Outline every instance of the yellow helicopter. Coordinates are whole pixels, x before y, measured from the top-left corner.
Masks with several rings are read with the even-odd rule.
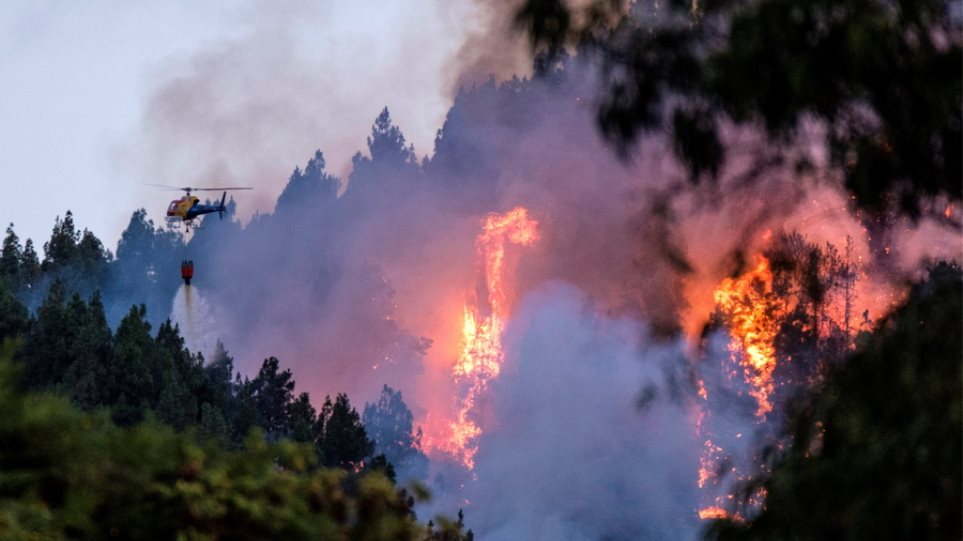
[[[217,212],[222,220],[223,214],[227,209],[225,205],[227,190],[248,190],[253,188],[247,187],[227,187],[207,188],[177,187],[162,185],[153,185],[185,191],[185,195],[178,199],[172,200],[168,206],[166,215],[169,222],[177,223],[178,219],[183,224],[188,232],[192,228],[197,229],[193,221],[199,216],[210,213]],[[219,203],[211,204],[201,203],[199,198],[191,193],[193,191],[223,191],[222,198]]]

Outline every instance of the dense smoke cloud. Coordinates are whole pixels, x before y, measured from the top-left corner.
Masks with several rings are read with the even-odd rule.
[[[346,391],[357,405],[374,400],[384,383],[403,392],[418,424],[449,420],[458,390],[450,371],[458,352],[464,304],[483,282],[475,241],[485,215],[523,205],[539,226],[539,240],[532,246],[510,248],[509,302],[521,302],[510,319],[503,375],[493,381],[483,401],[476,481],[467,481],[462,492],[445,485],[438,504],[469,499],[468,525],[497,538],[570,535],[572,539],[632,536],[640,531],[661,538],[687,537],[697,531],[695,478],[701,442],[693,428],[692,384],[684,376],[684,336],[696,341],[713,308],[712,292],[722,278],[742,272],[773,235],[796,230],[815,243],[841,245],[851,236],[858,258],[875,259],[869,230],[849,213],[847,202],[815,150],[803,146],[782,154],[754,130],[729,128],[723,142],[735,149],[716,182],[693,187],[662,134],[643,139],[632,162],[618,162],[594,129],[593,66],[581,58],[553,68],[537,79],[482,84],[459,92],[428,160],[420,161],[403,135],[402,111],[371,112],[364,125],[375,122],[367,144],[348,170],[329,169],[325,154],[304,150],[314,139],[295,130],[274,138],[271,121],[317,129],[322,105],[272,94],[262,105],[241,95],[224,120],[209,116],[204,122],[234,133],[260,129],[271,143],[262,149],[258,138],[232,143],[213,137],[182,163],[218,164],[221,143],[246,156],[239,169],[280,183],[288,173],[259,168],[294,148],[302,154],[273,212],[260,214],[249,222],[207,220],[185,249],[196,268],[194,283],[209,306],[211,328],[196,332],[221,338],[244,374],[254,373],[263,358],[276,355],[317,404],[327,395]],[[171,128],[193,102],[207,69],[198,69],[183,90],[174,80],[152,108],[162,129]],[[751,410],[714,416],[728,436],[751,419]],[[877,316],[888,303],[886,287],[858,299]],[[157,149],[159,159],[183,145],[171,131],[159,139],[172,146]],[[794,161],[803,156],[816,167],[799,174]],[[637,406],[645,388],[657,394],[643,409]],[[282,108],[258,120],[273,102]],[[159,103],[181,105],[168,112]],[[360,135],[350,144],[365,146]]]
[[[469,509],[470,524],[487,539],[550,539],[587,540],[615,538],[691,539],[697,528],[692,518],[698,504],[694,473],[698,468],[700,443],[695,438],[695,421],[685,392],[670,387],[665,381],[686,362],[679,343],[661,345],[646,337],[648,331],[635,320],[600,317],[593,307],[585,304],[581,292],[569,286],[553,282],[525,298],[506,334],[506,362],[502,376],[492,384],[487,404],[491,410],[491,429],[482,438],[475,471],[478,481],[469,484],[464,497],[479,504]]]
[[[521,0],[475,0],[469,13],[463,19],[468,27],[464,41],[450,62],[450,69],[446,71],[451,74],[450,90],[453,96],[460,89],[485,82],[490,76],[501,82],[514,76],[528,76],[531,72],[531,56],[525,34],[519,30],[515,22],[515,15],[522,4]]]
[[[287,1],[280,6],[276,2],[253,1],[232,12],[238,28],[229,38],[211,44],[187,58],[174,58],[162,64],[146,102],[139,135],[118,156],[140,181],[178,186],[250,185],[256,189],[237,201],[239,217],[246,221],[255,212],[272,211],[275,198],[291,169],[321,144],[339,175],[349,172],[350,159],[363,141],[370,120],[384,104],[390,106],[415,136],[418,149],[426,153],[446,108],[441,69],[459,42],[459,33],[449,31],[453,15],[434,3],[415,10],[390,1],[368,3],[362,8],[348,4]],[[413,27],[423,28],[424,32],[410,32]]]

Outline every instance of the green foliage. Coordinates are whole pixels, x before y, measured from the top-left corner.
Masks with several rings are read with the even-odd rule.
[[[704,171],[714,175],[726,157],[718,137],[720,120],[765,128],[776,142],[792,142],[803,123],[814,120],[826,126],[824,139],[834,165],[843,173],[845,184],[861,207],[877,210],[885,208],[893,196],[910,215],[920,212],[920,199],[935,194],[963,197],[963,159],[959,150],[963,142],[963,22],[954,3],[943,0],[903,1],[849,0],[819,0],[801,3],[790,0],[699,2],[680,0],[629,3],[618,0],[596,0],[573,7],[559,0],[526,0],[518,10],[519,26],[526,30],[535,48],[543,47],[556,55],[566,43],[578,43],[580,51],[601,58],[604,91],[598,111],[600,128],[624,156],[631,152],[634,142],[644,133],[672,127],[676,152],[698,181]]]
[[[929,281],[916,287],[905,304],[880,324],[875,341],[868,342],[850,358],[829,371],[824,384],[790,419],[791,446],[783,452],[773,451],[775,464],[771,474],[755,480],[744,489],[747,496],[765,490],[765,507],[748,521],[720,521],[708,532],[711,539],[960,539],[963,533],[959,510],[963,507],[963,404],[961,356],[963,352],[963,278],[958,267],[937,266]]]
[[[206,402],[201,405],[200,419],[198,429],[198,436],[201,442],[211,440],[218,445],[227,448],[230,434],[228,425],[221,410],[218,409]]]
[[[64,369],[63,382],[64,391],[73,399],[74,403],[87,410],[107,404],[107,397],[104,393],[103,382],[108,381],[113,345],[112,333],[107,323],[99,293],[95,292],[86,306],[75,293],[68,308],[74,331],[73,338],[68,346],[70,353],[69,361]]]
[[[6,230],[6,235],[3,241],[0,251],[0,281],[13,291],[19,289],[20,284],[21,264],[21,260],[23,256],[23,250],[20,244],[19,239],[13,230],[13,224],[11,223]]]
[[[12,292],[0,282],[0,344],[9,339],[14,339],[23,334],[27,329],[29,319],[29,315],[25,306],[19,302]]]
[[[20,266],[20,285],[29,289],[35,288],[39,282],[41,275],[41,265],[31,239],[27,239],[24,245]]]
[[[273,357],[264,360],[257,376],[252,380],[239,381],[235,384],[237,395],[235,405],[234,438],[243,437],[251,427],[257,426],[264,431],[269,441],[287,438],[303,442],[313,442],[316,438],[315,432],[316,416],[307,394],[303,393],[295,400],[294,395],[295,382],[289,369],[279,370],[279,359]]]
[[[0,361],[0,532],[9,539],[281,539],[327,539],[406,540],[423,539],[428,533],[412,519],[410,500],[378,473],[362,477],[353,492],[345,491],[343,471],[314,469],[313,448],[288,442],[269,445],[255,432],[244,451],[230,453],[213,444],[199,445],[192,438],[151,421],[127,429],[114,426],[104,413],[84,414],[70,406],[64,399],[43,395],[21,395],[12,385],[13,371],[9,362]]]
[[[160,382],[154,380],[156,371],[153,366],[154,344],[150,332],[150,324],[145,320],[146,312],[144,305],[132,307],[118,327],[115,336],[115,344],[106,385],[110,403],[115,404],[113,418],[118,424],[127,425],[141,421],[157,398]]]
[[[203,367],[203,358],[190,352],[186,347],[177,327],[168,320],[162,323],[154,340],[157,359],[153,364],[154,379],[161,382],[161,389],[157,407],[157,413],[161,420],[179,430],[196,423],[199,419],[200,409],[199,401],[204,396],[202,391],[207,382]]]
[[[77,254],[77,245],[80,239],[80,233],[76,231],[71,211],[67,210],[63,221],[57,215],[50,240],[44,244],[44,251],[45,255],[41,267],[46,272],[65,266],[74,260]]]
[[[157,318],[170,313],[174,294],[180,284],[180,277],[177,270],[182,257],[183,243],[178,233],[157,227],[148,219],[144,209],[138,209],[133,214],[117,245],[117,259],[110,264],[109,280],[105,287],[107,302],[108,319],[115,325],[124,315],[132,302],[144,303],[154,318],[152,322],[159,325],[161,321]]]
[[[209,364],[187,350],[176,325],[164,321],[153,338],[145,305],[133,306],[112,334],[99,292],[87,301],[56,279],[33,319],[25,307],[0,283],[0,329],[4,334],[0,355],[16,357],[20,388],[15,390],[12,366],[0,361],[0,522],[0,534],[14,538],[239,538],[423,539],[431,534],[413,521],[414,498],[394,489],[394,468],[383,456],[367,462],[373,446],[357,413],[343,393],[318,416],[305,392],[294,398],[294,379],[276,358],[268,358],[254,380],[233,379],[233,360],[219,343]],[[337,470],[317,470],[318,457],[323,457]],[[24,388],[58,394],[20,396]]]
[[[452,521],[443,517],[438,517],[439,524],[437,526],[430,520],[428,527],[429,532],[428,541],[474,541],[474,535],[471,529],[464,532],[464,513],[459,509],[457,521]]]
[[[60,384],[70,356],[70,341],[74,331],[65,305],[66,291],[64,284],[58,280],[51,286],[43,303],[37,311],[36,318],[31,322],[24,347],[19,357],[24,366],[23,382],[29,388],[53,387]]]
[[[288,421],[288,430],[287,437],[293,441],[300,442],[315,442],[319,436],[315,431],[317,424],[317,414],[310,402],[310,398],[308,393],[300,393],[297,398],[286,405]]]

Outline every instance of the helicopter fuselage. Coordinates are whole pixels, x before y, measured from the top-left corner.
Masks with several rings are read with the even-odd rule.
[[[199,202],[199,197],[192,195],[185,195],[184,197],[171,201],[167,210],[167,216],[170,218],[179,218],[185,221],[190,221],[201,215],[226,210],[223,204],[203,204]]]

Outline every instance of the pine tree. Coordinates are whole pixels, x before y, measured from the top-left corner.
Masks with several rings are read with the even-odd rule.
[[[40,261],[34,247],[32,239],[28,239],[25,243],[20,264],[20,275],[24,286],[28,288],[33,288],[38,285],[42,274]]]
[[[310,402],[310,396],[306,393],[301,393],[298,398],[291,402],[287,405],[288,427],[287,438],[298,442],[306,442],[315,443],[319,436],[315,431],[317,424],[317,414]]]
[[[314,155],[308,162],[303,172],[299,167],[295,167],[286,186],[277,201],[276,210],[281,213],[309,209],[313,212],[320,212],[323,205],[333,203],[337,198],[341,183],[339,179],[326,173],[324,156],[320,150],[316,150]]]
[[[6,230],[6,236],[3,241],[2,249],[0,249],[0,281],[3,281],[11,291],[17,291],[20,287],[21,278],[20,276],[21,272],[20,268],[23,255],[23,251],[18,238],[13,229],[13,224],[11,223]]]
[[[156,407],[156,412],[158,419],[178,431],[182,431],[189,425],[194,423],[198,415],[198,411],[196,398],[174,371],[169,369],[162,374],[160,393]]]
[[[233,386],[235,394],[229,412],[228,421],[230,433],[230,444],[232,448],[240,448],[244,446],[250,433],[253,428],[261,426],[259,419],[259,414],[256,402],[255,387],[248,378],[242,379],[237,373]]]
[[[77,255],[77,246],[81,235],[76,231],[73,220],[72,212],[68,210],[63,220],[57,215],[50,240],[44,244],[45,257],[41,265],[43,271],[48,272],[65,266],[74,261]]]
[[[107,322],[99,293],[95,292],[87,304],[78,303],[79,298],[76,294],[68,309],[71,314],[71,320],[77,325],[74,339],[70,345],[71,355],[70,363],[64,374],[64,389],[78,406],[86,410],[107,404],[107,398],[104,391],[110,376],[110,363],[112,352],[112,334]]]
[[[112,321],[118,321],[126,311],[129,300],[134,298],[145,303],[155,323],[160,324],[159,318],[171,311],[173,295],[181,283],[177,271],[183,244],[176,233],[155,228],[153,222],[147,219],[146,211],[142,208],[134,212],[118,243],[116,259],[110,266],[110,277],[109,284],[111,296],[120,300],[115,304],[108,306],[108,318]]]
[[[30,327],[23,349],[20,353],[19,358],[23,364],[23,382],[28,389],[49,388],[58,385],[61,381],[69,360],[71,342],[74,331],[69,320],[65,304],[66,296],[66,288],[61,280],[56,280],[51,286]]]
[[[187,349],[176,325],[167,320],[159,326],[155,342],[155,360],[152,364],[152,372],[154,380],[161,383],[158,400],[158,416],[179,430],[198,421],[200,413],[199,403],[201,392],[206,384],[206,380],[201,360]]]
[[[232,381],[234,376],[233,359],[226,350],[222,342],[218,340],[210,363],[203,367],[205,382],[201,392],[200,399],[222,414],[226,420],[228,411],[233,399],[234,390]]]
[[[963,274],[958,266],[941,264],[930,271],[929,280],[915,286],[904,303],[880,323],[872,341],[865,343],[844,362],[831,366],[822,382],[811,391],[805,406],[792,411],[786,429],[788,444],[774,446],[763,453],[770,463],[763,473],[748,482],[736,500],[751,507],[737,519],[727,519],[714,523],[707,539],[960,539],[963,532],[959,509],[963,508],[963,462],[963,394],[959,386],[963,373],[960,357],[963,350]],[[765,492],[765,506],[752,510],[751,495]]]
[[[198,429],[198,436],[201,441],[212,440],[223,446],[227,446],[229,439],[229,428],[223,414],[209,403],[206,402],[201,405],[201,414]]]
[[[364,409],[363,423],[368,434],[375,442],[374,452],[384,454],[404,479],[425,479],[427,475],[428,460],[421,449],[421,429],[414,430],[412,413],[403,400],[401,393],[385,384],[377,404],[366,404]]]
[[[264,429],[269,441],[274,441],[283,437],[288,433],[289,427],[288,411],[289,405],[293,400],[294,381],[290,370],[279,371],[279,360],[273,356],[264,360],[257,376],[250,382],[258,415],[258,425]]]
[[[108,267],[112,256],[104,247],[101,241],[89,230],[84,229],[76,248],[76,260],[74,264],[74,271],[79,274],[77,282],[79,288],[84,292],[102,288],[107,278]]]
[[[358,471],[363,465],[364,459],[372,454],[374,444],[368,437],[357,411],[351,407],[347,394],[339,393],[332,405],[328,396],[322,411],[322,419],[323,433],[318,446],[322,464],[328,467],[338,467],[351,471]]]
[[[417,159],[413,147],[405,147],[405,138],[398,127],[392,124],[390,114],[386,106],[376,119],[372,129],[371,135],[367,139],[367,144],[372,161],[397,166],[415,163]]]
[[[157,398],[158,384],[154,379],[152,363],[155,357],[154,348],[154,341],[150,334],[150,324],[145,320],[146,310],[145,305],[133,306],[120,323],[116,331],[114,353],[111,362],[109,384],[107,392],[109,402],[115,405],[113,418],[119,424],[130,424],[140,421]]]
[[[420,169],[413,146],[405,147],[405,139],[400,129],[392,124],[387,107],[378,116],[372,128],[371,136],[366,140],[370,157],[364,156],[359,152],[352,157],[352,171],[347,194],[353,199],[358,198],[369,200],[377,198],[384,203],[392,200],[391,194],[410,189],[411,182],[420,177]]]
[[[29,313],[27,309],[5,285],[0,282],[0,348],[8,339],[12,340],[22,336],[26,333],[29,322]]]

